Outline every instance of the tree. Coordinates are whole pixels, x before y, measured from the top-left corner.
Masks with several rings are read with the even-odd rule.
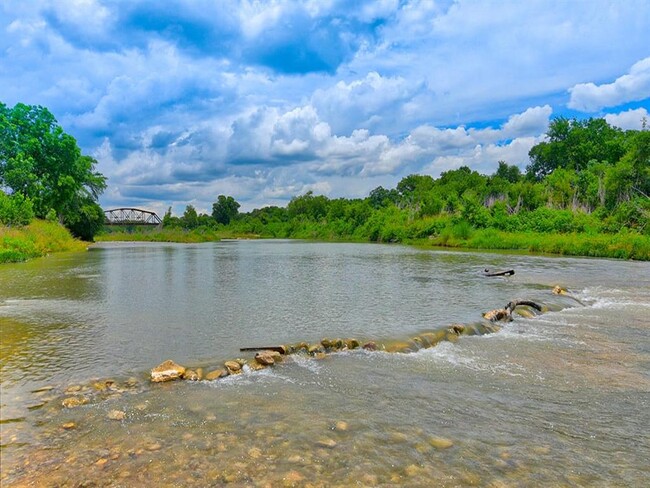
[[[197,212],[194,206],[190,205],[187,205],[184,213],[182,219],[182,224],[183,228],[188,229],[193,229],[199,226],[199,220]]]
[[[106,178],[94,170],[97,161],[89,156],[82,155],[75,139],[64,132],[52,114],[44,107],[18,104],[11,108],[0,102],[0,186],[31,200],[36,218],[45,218],[53,209],[60,223],[64,224],[78,237],[91,239],[98,228],[98,222],[103,222],[103,213],[96,201],[106,187]]]
[[[212,217],[219,223],[227,225],[238,215],[238,209],[240,208],[240,204],[231,196],[219,195],[217,201],[213,205]]]
[[[499,177],[511,183],[515,183],[521,179],[522,175],[520,170],[518,166],[514,165],[510,166],[505,161],[498,161],[498,168],[494,175],[494,176]]]

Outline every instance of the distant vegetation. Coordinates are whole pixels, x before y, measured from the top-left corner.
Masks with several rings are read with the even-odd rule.
[[[172,216],[170,208],[163,220],[164,230],[212,231],[222,235],[247,235],[263,237],[361,241],[425,243],[429,245],[488,249],[513,249],[575,255],[650,259],[650,130],[624,131],[609,125],[604,119],[572,120],[557,118],[550,124],[546,140],[530,149],[530,163],[523,174],[517,166],[500,161],[494,174],[487,176],[465,167],[443,173],[437,180],[427,175],[411,175],[402,179],[394,189],[376,188],[364,199],[332,199],[310,192],[292,199],[286,208],[266,207],[246,213],[238,213],[239,204],[231,197],[219,195],[211,215],[199,214],[190,204],[181,217]]]

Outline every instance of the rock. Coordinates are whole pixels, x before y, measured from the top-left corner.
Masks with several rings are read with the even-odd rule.
[[[484,318],[492,322],[499,321],[511,321],[512,319],[511,314],[505,309],[496,309],[485,313],[483,315]]]
[[[315,355],[315,354],[324,352],[324,351],[323,347],[319,344],[315,345],[310,345],[308,349],[308,353],[311,355]]]
[[[62,426],[63,429],[68,430],[74,429],[76,428],[76,424],[73,422],[66,422],[68,423],[64,423]]]
[[[70,385],[65,391],[66,394],[70,394],[73,393],[78,392],[81,390],[81,386],[79,385]]]
[[[186,369],[178,364],[171,360],[167,360],[151,370],[151,382],[162,382],[174,380],[181,378],[184,373]]]
[[[138,379],[134,377],[130,377],[125,383],[127,387],[132,388],[138,385]]]
[[[348,349],[356,349],[360,347],[360,344],[358,340],[356,339],[350,338],[352,339],[347,339],[345,340],[345,344]]]
[[[209,372],[205,375],[205,379],[209,381],[215,380],[221,377],[229,375],[227,371],[223,369],[218,369],[220,370],[216,370]]]
[[[255,357],[256,362],[264,366],[269,366],[275,364],[275,360],[274,357],[269,353],[272,351],[263,351],[256,354]]]
[[[145,446],[145,448],[146,450],[151,451],[157,451],[161,449],[162,447],[160,443],[151,443]]]
[[[422,470],[420,467],[414,464],[411,464],[405,468],[405,474],[410,477],[413,477],[419,475]]]
[[[297,471],[293,470],[285,474],[283,478],[284,481],[293,484],[304,480],[305,478],[302,474]]]
[[[89,402],[88,398],[84,396],[72,396],[74,397],[69,397],[65,398],[62,402],[62,405],[67,408],[72,408],[86,404]]]
[[[95,465],[100,466],[101,466],[105,465],[108,461],[109,460],[105,458],[101,458],[95,462]]]
[[[337,446],[337,442],[335,440],[327,438],[324,438],[317,441],[317,446],[325,448],[332,449]]]
[[[242,366],[239,362],[235,360],[230,360],[232,361],[226,361],[224,364],[229,374],[238,374],[242,372]]]
[[[188,369],[182,374],[182,378],[185,380],[193,381],[197,381],[199,380],[199,376],[197,372],[193,370],[189,369]]]
[[[343,421],[337,421],[334,429],[338,431],[347,431],[349,427],[349,425],[347,422]]]
[[[203,368],[197,368],[196,371],[197,377],[198,375],[198,380],[202,380],[204,376],[204,372]]]
[[[453,324],[449,326],[448,331],[453,333],[457,335],[461,335],[465,330],[465,326],[461,324]]]
[[[557,285],[552,289],[552,293],[558,295],[563,295],[567,293],[567,290],[563,288],[558,285]]]
[[[332,341],[328,339],[325,338],[321,340],[320,343],[323,348],[328,349],[332,347]]]
[[[112,420],[121,421],[125,419],[126,415],[127,414],[123,411],[117,410],[112,410],[108,412],[107,417],[107,418]]]
[[[372,341],[366,343],[361,347],[365,350],[374,351],[378,350],[378,347],[376,343]]]
[[[453,446],[453,442],[449,439],[444,438],[440,437],[433,437],[429,439],[429,441],[430,445],[435,448],[440,450],[447,449]]]
[[[268,366],[255,361],[250,363],[249,366],[253,371],[258,371],[264,369],[266,369]]]

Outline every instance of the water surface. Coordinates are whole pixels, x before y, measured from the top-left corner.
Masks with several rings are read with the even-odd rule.
[[[294,241],[239,241],[191,245],[135,243],[97,245],[85,254],[61,255],[0,268],[2,483],[8,486],[95,483],[101,486],[222,486],[432,486],[644,486],[648,478],[650,403],[650,264],[609,260],[422,250],[398,246],[310,243]],[[148,384],[148,369],[167,359],[209,369],[240,355],[239,347],[317,341],[324,337],[355,337],[362,341],[400,339],[455,323],[479,322],[482,312],[503,306],[516,297],[545,303],[552,311],[531,319],[519,318],[492,335],[466,337],[412,354],[348,351],[319,360],[298,356],[272,369],[211,382]],[[89,404],[66,410],[60,400],[80,392],[91,391]],[[484,278],[484,269],[516,269],[514,278]],[[115,381],[116,388],[98,393],[92,386],[98,379]],[[556,283],[568,288],[577,300],[549,293]],[[112,409],[127,414],[122,422],[108,418]]]

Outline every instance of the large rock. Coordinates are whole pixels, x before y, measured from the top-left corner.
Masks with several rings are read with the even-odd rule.
[[[271,351],[264,351],[257,353],[255,357],[256,362],[264,366],[270,366],[275,364],[275,359],[271,353]],[[276,354],[280,355],[279,353]]]
[[[167,360],[151,370],[151,382],[162,382],[174,380],[181,378],[187,369],[171,360]]]
[[[234,360],[230,361],[225,361],[224,365],[228,371],[229,374],[238,374],[242,372],[242,366],[238,361]]]

